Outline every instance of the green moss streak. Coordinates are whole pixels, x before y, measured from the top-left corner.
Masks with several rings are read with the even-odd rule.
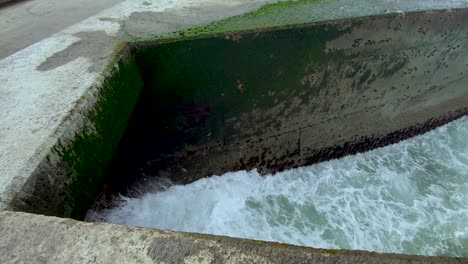
[[[76,219],[82,218],[90,205],[94,200],[106,169],[119,142],[132,112],[143,85],[140,75],[135,63],[131,62],[119,62],[118,67],[111,70],[109,77],[105,79],[102,85],[97,91],[98,102],[90,112],[85,114],[89,124],[85,124],[84,128],[77,132],[71,146],[64,146],[60,143],[53,149],[67,165],[69,173],[68,177],[70,180],[68,185],[65,189],[66,195],[58,210],[57,215],[62,216],[69,216]]]
[[[256,29],[307,23],[318,21],[318,19],[312,16],[314,7],[319,3],[324,2],[323,0],[299,0],[295,1],[283,1],[266,5],[254,11],[241,15],[235,16],[207,25],[196,27],[176,33],[182,36],[190,36],[201,35],[225,32],[240,31]],[[329,2],[335,0],[327,0]]]

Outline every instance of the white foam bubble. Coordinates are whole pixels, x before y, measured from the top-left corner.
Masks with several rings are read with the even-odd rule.
[[[185,186],[171,186],[162,192],[148,193],[139,198],[122,197],[123,201],[118,207],[108,210],[89,213],[88,219],[128,225],[183,231],[206,233],[288,243],[323,248],[338,248],[425,255],[468,256],[468,165],[468,118],[463,118],[426,134],[391,146],[306,167],[285,171],[272,176],[261,176],[255,171],[239,171],[200,180]]]

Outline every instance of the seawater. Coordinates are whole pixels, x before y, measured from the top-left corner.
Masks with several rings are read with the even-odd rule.
[[[468,118],[465,117],[418,137],[372,151],[314,165],[285,171],[274,175],[261,176],[255,171],[238,171],[203,179],[184,186],[172,185],[168,179],[153,180],[147,184],[155,191],[146,193],[137,198],[119,196],[115,198],[118,205],[114,208],[100,211],[89,211],[87,221],[101,221],[127,225],[212,234],[279,242],[320,248],[341,249],[352,249],[422,255],[441,255],[461,257],[468,257]]]

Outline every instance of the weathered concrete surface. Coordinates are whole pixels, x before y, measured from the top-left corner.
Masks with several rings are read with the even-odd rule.
[[[80,219],[86,211],[88,206],[94,199],[101,184],[104,173],[110,162],[143,87],[143,83],[133,59],[128,53],[128,49],[124,47],[121,52],[121,57],[114,67],[107,73],[103,82],[98,86],[93,87],[92,96],[81,98],[77,103],[80,112],[70,115],[72,125],[61,131],[61,137],[23,185],[20,191],[15,193],[9,207],[18,210],[52,215],[67,216]]]
[[[4,58],[63,29],[83,20],[123,1],[124,0],[102,0],[98,1],[92,0],[63,0],[59,1],[53,0],[35,0],[31,1],[12,1],[5,6],[0,8],[0,59]],[[0,0],[0,4],[3,2],[10,2],[10,0]]]
[[[86,223],[72,220],[21,213],[7,212],[0,212],[0,262],[5,264],[10,263],[185,263],[466,263],[467,259],[460,259],[441,257],[427,257],[409,256],[394,254],[382,254],[359,251],[331,250],[317,249],[274,243],[197,234],[163,231],[158,230],[128,227],[108,224]]]

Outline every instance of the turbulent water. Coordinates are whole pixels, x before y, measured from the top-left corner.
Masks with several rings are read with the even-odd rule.
[[[261,176],[255,171],[240,171],[203,179],[185,186],[172,186],[166,179],[150,183],[155,189],[164,190],[145,194],[139,198],[119,197],[120,205],[113,209],[88,213],[87,220],[173,230],[205,233],[280,242],[322,248],[359,249],[373,251],[425,255],[443,255],[468,257],[468,118],[463,118],[421,136],[369,152],[283,172],[270,176]]]

